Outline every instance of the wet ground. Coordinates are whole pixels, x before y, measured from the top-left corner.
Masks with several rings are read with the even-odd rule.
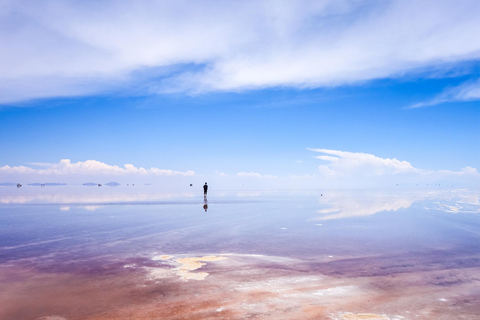
[[[201,193],[183,192],[171,193],[144,188],[32,187],[0,188],[0,320],[196,319],[379,319],[478,319],[480,312],[480,196],[479,190],[427,189],[283,191],[244,192],[240,191],[211,191],[206,202]]]

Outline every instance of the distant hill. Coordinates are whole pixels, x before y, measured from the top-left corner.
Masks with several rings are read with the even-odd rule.
[[[105,185],[113,187],[119,186],[120,184],[121,183],[113,182],[108,182],[110,183],[106,183]]]
[[[0,186],[16,186],[17,184],[18,183],[10,182],[2,182],[4,183],[0,183]]]
[[[82,184],[85,186],[98,186],[98,183],[89,182],[87,183]]]

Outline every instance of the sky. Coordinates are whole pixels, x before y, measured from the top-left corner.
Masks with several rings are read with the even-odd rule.
[[[90,182],[148,183],[170,187],[209,182],[212,188],[296,188],[434,186],[480,187],[480,8],[480,2],[475,0],[406,1],[402,0],[196,1],[89,1],[0,0],[0,182],[42,183],[51,182],[81,183]]]

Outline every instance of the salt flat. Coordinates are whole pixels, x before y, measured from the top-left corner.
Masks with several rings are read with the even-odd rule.
[[[472,319],[480,313],[480,218],[479,192],[474,190],[434,189],[267,191],[250,192],[238,191],[210,192],[206,212],[203,196],[185,192],[173,193],[145,190],[133,192],[119,188],[89,191],[67,187],[35,189],[31,187],[19,189],[0,188],[0,293],[0,319],[74,320],[79,319],[274,319]]]

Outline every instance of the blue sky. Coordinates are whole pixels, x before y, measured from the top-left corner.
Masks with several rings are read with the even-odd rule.
[[[0,1],[0,57],[0,182],[13,181],[35,182],[140,181],[158,184],[208,180],[221,185],[320,187],[442,183],[470,186],[479,186],[480,150],[480,4],[476,1],[245,1],[137,1],[129,4],[111,1]]]

